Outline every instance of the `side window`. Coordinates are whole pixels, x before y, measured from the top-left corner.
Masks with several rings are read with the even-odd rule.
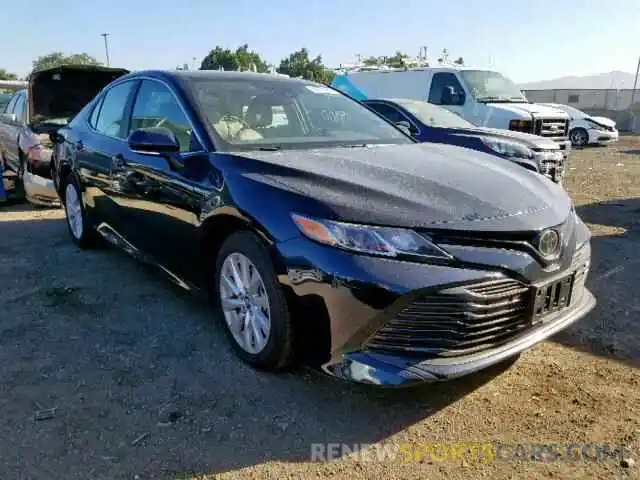
[[[16,116],[17,120],[22,122],[26,121],[26,109],[25,94],[19,94],[14,105],[13,112]]]
[[[99,114],[101,109],[104,98],[104,96],[103,96],[96,102],[91,114],[89,121],[89,124],[95,129],[97,125],[98,117]]]
[[[371,103],[367,105],[393,123],[396,123],[402,121],[408,121],[397,109],[392,107],[392,106],[380,103]]]
[[[131,131],[143,128],[163,127],[171,131],[179,142],[181,153],[203,150],[193,132],[192,126],[173,93],[164,85],[158,82],[150,80],[143,80],[135,101],[131,119]]]
[[[115,86],[111,88],[105,93],[95,126],[95,130],[105,135],[118,138],[125,138],[126,132],[124,131],[125,113],[126,106],[135,82],[129,81]]]
[[[454,73],[446,72],[438,72],[440,73],[435,73],[432,79],[429,95],[429,102],[437,105],[458,106],[465,104],[466,96],[464,90],[458,79]]]

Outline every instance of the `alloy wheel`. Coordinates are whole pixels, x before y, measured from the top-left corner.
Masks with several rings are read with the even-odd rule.
[[[571,142],[576,146],[584,146],[587,142],[587,135],[585,131],[579,129],[575,130],[571,133]]]
[[[78,240],[82,238],[83,232],[83,223],[82,210],[78,193],[75,187],[71,182],[66,186],[65,193],[65,202],[66,218],[73,236]]]
[[[271,328],[270,303],[264,282],[258,270],[248,257],[240,253],[235,252],[228,255],[224,260],[220,273],[219,291],[220,303],[227,325],[236,342],[242,349],[251,354],[258,354],[263,351],[267,344]]]

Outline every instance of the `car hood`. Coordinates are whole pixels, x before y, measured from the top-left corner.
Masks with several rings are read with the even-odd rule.
[[[531,148],[550,150],[558,150],[559,146],[557,143],[549,139],[526,133],[502,129],[482,127],[456,128],[454,129],[449,129],[450,132],[455,134],[479,136],[488,136],[500,139],[517,141],[525,144]]]
[[[130,72],[124,69],[87,65],[66,65],[34,72],[29,78],[29,115],[30,123],[34,124],[45,123],[49,121],[64,122],[71,119],[103,89],[110,82]]]
[[[493,156],[455,146],[425,143],[397,146],[375,146],[363,148],[338,148],[310,150],[284,150],[276,152],[242,152],[241,157],[260,161],[260,164],[241,162],[234,163],[240,172],[255,181],[260,181],[316,200],[329,209],[334,219],[358,223],[408,227],[418,227],[438,229],[510,232],[517,231],[535,231],[564,222],[570,213],[571,200],[563,189],[545,178],[510,162],[497,162]]]
[[[596,116],[591,116],[587,118],[595,122],[608,127],[614,127],[616,126],[616,122],[606,117]]]
[[[529,116],[533,115],[536,116],[541,116],[547,118],[559,118],[568,119],[568,114],[561,110],[547,106],[531,103],[487,103],[492,107],[510,111],[517,115],[522,116],[522,115]]]

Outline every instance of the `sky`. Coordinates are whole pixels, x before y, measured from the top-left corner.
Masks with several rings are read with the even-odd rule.
[[[327,66],[336,67],[341,63],[354,63],[356,53],[365,56],[392,55],[397,49],[417,56],[420,46],[427,46],[430,60],[435,62],[444,47],[452,57],[462,56],[468,66],[495,69],[519,83],[573,75],[584,75],[617,70],[634,73],[640,53],[640,0],[368,0],[115,0],[97,1],[85,0],[0,0],[5,5],[0,23],[0,66],[21,76],[29,73],[33,58],[53,52],[76,53],[85,52],[105,62],[105,50],[102,32],[108,32],[111,65],[136,70],[151,68],[172,69],[185,63],[198,66],[208,51],[218,45],[234,49],[245,42],[268,62],[276,64],[290,53],[305,46],[313,56],[320,54]]]

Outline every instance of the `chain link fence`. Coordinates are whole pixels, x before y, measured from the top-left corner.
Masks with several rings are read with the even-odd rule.
[[[536,103],[556,103],[568,105],[576,108],[594,116],[603,116],[616,121],[619,131],[640,133],[640,90],[626,89],[621,90],[611,89],[561,89],[556,90],[523,90],[529,101]]]

